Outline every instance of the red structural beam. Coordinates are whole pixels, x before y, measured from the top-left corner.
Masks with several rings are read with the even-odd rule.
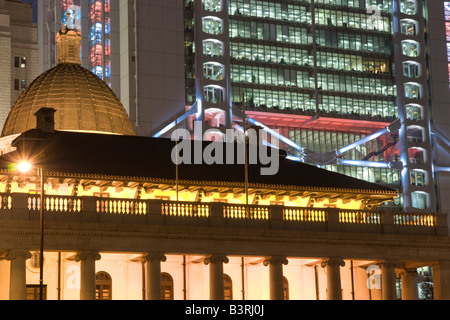
[[[385,128],[391,124],[388,122],[382,122],[363,120],[350,119],[321,117],[317,118],[305,115],[299,115],[270,112],[248,111],[245,113],[250,117],[272,128],[300,128],[333,131],[365,133],[372,133]]]

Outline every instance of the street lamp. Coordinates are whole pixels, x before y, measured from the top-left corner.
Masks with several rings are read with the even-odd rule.
[[[18,164],[18,170],[23,173],[26,173],[30,171],[32,167],[30,163],[26,162],[22,162]]]
[[[44,250],[44,194],[45,190],[44,185],[44,174],[43,167],[42,164],[39,168],[40,183],[41,187],[40,194],[40,256],[39,260],[40,266],[40,275],[39,284],[40,290],[39,295],[41,302],[43,299],[43,262],[44,258],[43,254]],[[32,169],[32,165],[27,161],[23,161],[16,166],[20,172],[24,173],[28,173]]]

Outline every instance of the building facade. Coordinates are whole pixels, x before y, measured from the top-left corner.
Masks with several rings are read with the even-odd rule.
[[[227,108],[246,106],[247,115],[256,123],[278,130],[287,142],[284,146],[290,154],[300,160],[363,179],[398,186],[402,184],[400,171],[396,165],[400,162],[399,133],[396,129],[359,144],[355,144],[393,124],[398,118],[397,87],[395,71],[393,2],[389,1],[373,3],[369,1],[336,2],[332,1],[230,1],[227,5],[219,1],[186,1],[187,46],[206,49],[211,42],[223,45],[222,51],[230,54],[218,59],[216,54],[195,49],[195,73],[196,85],[187,85],[187,100],[193,103],[201,99],[204,112],[216,109],[215,102],[207,102],[209,88],[215,88],[216,92],[224,91]],[[208,67],[210,63],[218,63],[223,66],[221,71],[231,84],[218,86],[209,75],[198,71]],[[221,39],[215,39],[206,26],[213,21],[222,24]],[[233,127],[236,123],[223,121],[218,126]],[[198,79],[206,77],[210,84],[201,86]],[[228,22],[216,15],[218,11],[225,12]],[[372,162],[391,163],[385,165]]]
[[[448,111],[447,102],[450,97],[450,94],[447,89],[448,77],[445,67],[449,61],[447,44],[449,37],[448,25],[449,5],[448,1],[443,1],[434,6],[428,6],[428,39],[430,66],[429,71],[430,75],[431,129],[433,145],[432,153],[435,176],[435,183],[437,187],[438,209],[443,212],[448,210],[450,205],[446,196],[449,186],[449,180],[448,167],[449,161],[448,138],[450,134]]]
[[[176,1],[57,1],[40,1],[40,43],[42,72],[54,64],[55,49],[52,32],[56,32],[69,6],[76,6],[81,25],[90,27],[83,33],[82,64],[104,78],[107,67],[111,67],[111,87],[121,100],[130,117],[137,134],[143,136],[168,137],[176,126],[193,129],[196,119],[209,134],[208,139],[222,139],[226,129],[243,130],[243,104],[248,124],[265,127],[270,137],[277,138],[293,160],[302,161],[354,177],[395,187],[400,191],[399,198],[386,206],[411,212],[432,212],[448,208],[442,193],[447,189],[448,159],[440,141],[447,142],[448,133],[439,124],[447,117],[439,115],[448,108],[434,100],[446,101],[440,84],[448,80],[440,75],[447,50],[434,34],[446,37],[445,1],[400,0],[296,1],[198,0]],[[99,60],[104,64],[94,67]]]
[[[271,175],[262,175],[261,171],[267,164],[262,161],[245,165],[238,163],[175,163],[172,154],[189,147],[206,155],[224,146],[224,142],[188,141],[181,144],[169,139],[137,136],[125,108],[108,85],[81,65],[80,48],[82,41],[81,31],[67,21],[55,36],[58,47],[57,65],[42,74],[26,88],[12,108],[2,132],[1,147],[8,145],[0,159],[0,280],[6,285],[0,286],[0,298],[16,300],[37,299],[66,300],[161,300],[284,300],[381,300],[450,299],[450,240],[447,214],[387,210],[382,204],[394,201],[399,192],[395,189],[291,160],[289,155],[276,153],[279,170]],[[274,150],[259,141],[250,141],[249,150]],[[225,152],[244,152],[245,144],[234,142]]]
[[[383,203],[397,197],[397,191],[282,158],[278,175],[264,178],[258,175],[259,166],[251,167],[248,192],[251,205],[247,205],[245,187],[236,165],[179,165],[177,171],[170,159],[175,144],[171,140],[90,132],[54,131],[53,121],[38,121],[37,127],[22,134],[13,141],[14,150],[0,158],[2,184],[0,277],[5,285],[0,288],[0,299],[39,299],[41,269],[44,299],[58,300],[309,300],[385,300],[450,299],[449,283],[450,262],[447,215],[403,213],[377,209]],[[30,172],[17,171],[17,165],[28,158],[32,159]],[[40,244],[44,246],[43,261],[40,256]],[[133,165],[123,166],[125,157]],[[431,286],[432,295],[428,296],[427,286]]]
[[[21,3],[20,1],[1,1],[0,7],[2,18],[2,31],[1,35],[2,59],[1,65],[2,83],[0,92],[2,108],[0,110],[0,123],[3,126],[12,106],[18,97],[38,74],[37,54],[38,48],[36,33],[36,25],[32,23],[32,8],[30,4]]]
[[[208,128],[216,128],[219,136],[227,128],[242,126],[242,106],[246,105],[246,122],[279,132],[272,135],[278,138],[294,160],[305,162],[358,178],[393,186],[400,190],[400,197],[388,206],[414,212],[431,212],[448,207],[442,194],[447,188],[448,152],[443,150],[448,142],[448,131],[445,127],[445,100],[449,91],[444,86],[448,80],[442,73],[449,59],[443,57],[448,51],[445,46],[448,2],[412,0],[360,1],[254,1],[240,0],[224,2],[211,0],[189,1],[185,2],[186,100],[188,105],[199,106],[198,112]]]

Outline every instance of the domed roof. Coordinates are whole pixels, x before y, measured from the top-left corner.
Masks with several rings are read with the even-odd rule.
[[[60,50],[61,54],[58,65],[39,76],[25,89],[12,108],[3,128],[2,136],[8,136],[22,133],[36,128],[36,119],[34,114],[42,108],[52,108],[56,110],[55,117],[55,130],[64,131],[82,131],[124,135],[135,135],[134,131],[127,113],[119,99],[104,81],[90,71],[84,68],[78,62],[70,63],[66,61],[73,61],[64,56],[64,50]],[[78,33],[59,33],[59,37],[67,35],[77,39]],[[64,37],[63,42],[67,42],[71,40]],[[73,46],[70,51],[73,59]],[[71,46],[70,42],[67,47]]]

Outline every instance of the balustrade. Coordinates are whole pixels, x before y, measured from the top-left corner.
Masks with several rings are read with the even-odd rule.
[[[7,195],[0,195],[0,210],[8,210],[12,209],[12,197],[13,196],[5,194]]]
[[[161,206],[162,215],[166,216],[185,217],[199,217],[206,218],[210,216],[210,208],[209,204],[204,203],[184,202],[174,202],[164,201]]]
[[[99,214],[105,219],[109,216],[113,217],[126,216],[135,217],[140,216],[145,219],[151,216],[189,218],[211,218],[227,220],[266,221],[274,221],[273,226],[292,229],[303,224],[303,228],[311,223],[323,225],[327,231],[326,227],[343,232],[351,232],[363,226],[372,226],[364,232],[382,232],[397,233],[414,232],[418,230],[427,234],[440,234],[448,232],[447,219],[445,214],[419,214],[370,211],[320,208],[309,208],[274,206],[247,205],[239,204],[163,201],[155,200],[115,199],[87,197],[78,197],[45,195],[45,208],[46,213],[54,214],[75,213],[71,219],[76,219],[89,214],[93,222]],[[0,194],[0,219],[28,219],[26,214],[40,210],[40,195],[8,194]],[[155,223],[163,223],[164,219]],[[345,226],[342,230],[338,225]],[[135,220],[126,220],[130,223]]]
[[[146,201],[134,200],[109,199],[108,199],[98,199],[96,202],[97,212],[100,213],[120,214],[143,215],[147,214],[147,205]]]
[[[45,196],[45,204],[44,209],[48,212],[71,212],[80,213],[82,210],[82,203],[81,198],[74,197],[56,196]],[[31,211],[36,211],[40,210],[40,195],[30,195],[28,198],[28,209]]]
[[[327,213],[326,209],[304,208],[284,208],[284,220],[289,221],[315,222],[327,222]]]
[[[401,213],[403,214],[398,214],[394,215],[394,222],[396,225],[403,226],[428,227],[436,227],[435,216],[434,214],[415,214]]]
[[[223,209],[224,211],[224,218],[231,219],[239,219],[260,220],[269,220],[270,214],[270,207],[260,206],[250,206],[234,204],[225,204]]]
[[[380,212],[360,211],[352,211],[348,210],[350,211],[339,211],[339,221],[340,223],[344,223],[363,224],[378,225],[382,224],[381,214]]]

